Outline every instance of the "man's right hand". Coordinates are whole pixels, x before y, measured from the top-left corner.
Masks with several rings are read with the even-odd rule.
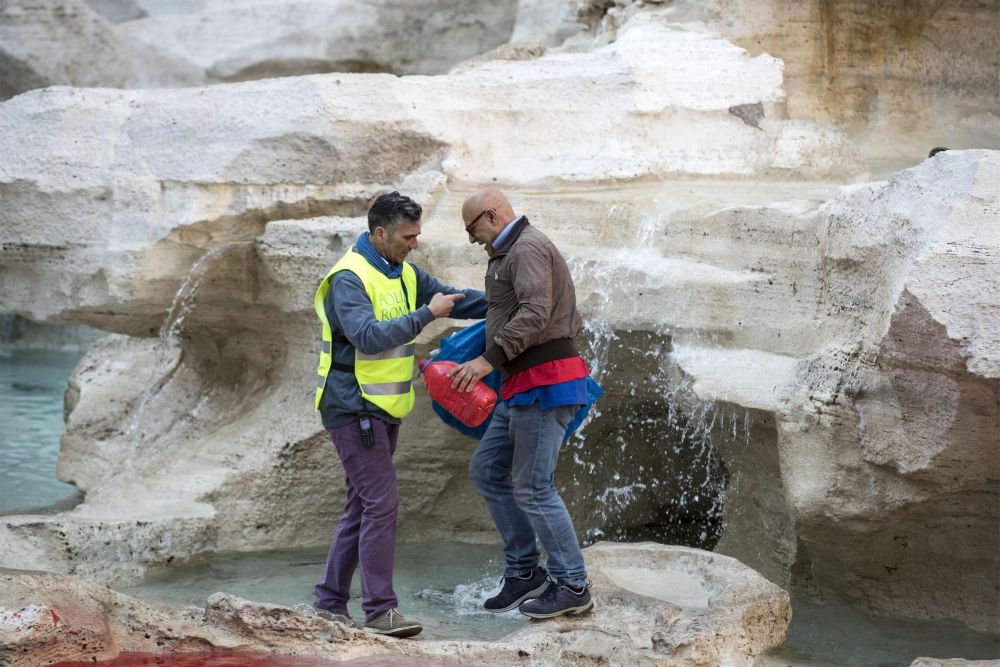
[[[454,306],[455,302],[465,298],[465,294],[453,294],[447,295],[439,292],[434,294],[428,305],[429,308],[435,318],[440,318],[449,316]]]

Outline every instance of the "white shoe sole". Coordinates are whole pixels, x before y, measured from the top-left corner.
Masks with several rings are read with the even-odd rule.
[[[546,614],[533,613],[520,610],[520,613],[531,618],[540,619],[544,619],[553,618],[564,615],[575,615],[582,614],[591,610],[594,604],[592,599],[587,603],[579,607],[572,607],[552,613]]]
[[[524,602],[530,599],[537,598],[548,588],[549,583],[547,580],[539,587],[525,594],[510,605],[504,608],[498,609],[492,609],[484,608],[487,612],[496,614],[508,612],[520,606]]]

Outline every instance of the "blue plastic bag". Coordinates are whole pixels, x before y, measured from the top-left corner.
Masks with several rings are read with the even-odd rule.
[[[479,356],[485,351],[485,319],[467,327],[441,340],[438,354],[432,359],[436,361],[445,360],[463,363]],[[484,435],[491,419],[492,415],[477,427],[470,427],[463,424],[437,403],[432,401],[432,408],[443,422],[462,433],[478,440]],[[602,388],[591,378],[587,377],[588,393],[587,404],[580,407],[567,427],[564,442],[568,440],[583,422],[591,407],[602,394]],[[481,379],[499,395],[502,382],[499,371],[495,370]]]

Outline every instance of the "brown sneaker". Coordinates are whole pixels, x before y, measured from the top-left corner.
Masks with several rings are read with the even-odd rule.
[[[346,610],[342,613],[334,612],[313,605],[313,613],[317,616],[326,620],[342,624],[352,628],[358,628],[359,626],[357,622],[352,618]]]
[[[401,615],[397,609],[391,609],[378,615],[365,623],[364,629],[370,632],[394,637],[405,638],[414,636],[420,633],[423,629],[421,624],[413,621],[408,621]]]

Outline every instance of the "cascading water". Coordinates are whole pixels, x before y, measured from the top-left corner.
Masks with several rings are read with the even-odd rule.
[[[735,473],[727,468],[719,451],[722,444],[748,442],[750,435],[750,413],[738,407],[699,399],[692,390],[691,379],[681,371],[672,354],[674,340],[684,321],[688,298],[679,299],[677,312],[660,313],[661,324],[631,330],[620,325],[621,302],[626,291],[637,293],[648,287],[662,287],[669,260],[655,247],[664,219],[653,216],[645,217],[625,247],[594,259],[575,258],[569,262],[575,281],[593,295],[584,324],[585,354],[595,378],[605,389],[605,396],[597,403],[589,421],[569,445],[573,460],[565,492],[572,505],[585,541],[649,539],[713,549],[723,530],[727,489]],[[706,344],[708,336],[684,328],[685,341]],[[609,210],[609,217],[618,217],[619,211]]]
[[[235,246],[248,244],[244,242],[230,242],[213,247],[200,256],[192,265],[187,275],[175,294],[170,307],[158,333],[158,337],[161,343],[158,353],[167,366],[167,371],[151,386],[142,395],[129,420],[126,432],[131,440],[133,451],[141,449],[148,434],[142,429],[147,417],[150,404],[180,366],[183,360],[183,350],[181,343],[184,321],[194,308],[196,296],[214,262]]]
[[[216,259],[221,257],[232,248],[239,245],[248,245],[248,242],[230,242],[213,247],[200,256],[193,265],[176,293],[159,332],[159,339],[166,341],[175,340],[182,332],[184,320],[194,307],[194,298],[202,284],[212,264]]]

